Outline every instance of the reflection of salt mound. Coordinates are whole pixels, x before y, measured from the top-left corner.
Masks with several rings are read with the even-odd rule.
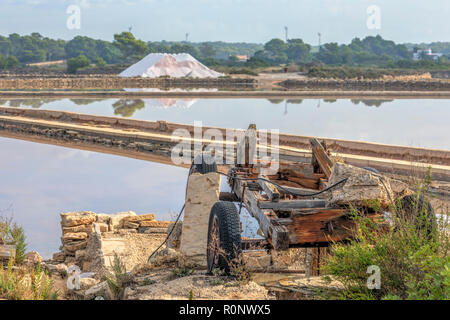
[[[162,98],[158,99],[143,99],[144,102],[146,107],[157,108],[176,108],[187,109],[191,107],[198,100],[196,99],[177,99],[165,98]]]
[[[202,64],[190,55],[185,53],[179,54],[173,54],[151,53],[138,62],[119,74],[120,77],[146,77],[155,78],[163,76],[169,76],[175,78],[187,77],[198,78],[217,78],[224,75],[222,74],[210,69]]]

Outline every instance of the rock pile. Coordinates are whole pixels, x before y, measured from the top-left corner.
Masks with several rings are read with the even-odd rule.
[[[64,263],[69,264],[82,261],[86,253],[86,249],[90,236],[94,233],[101,235],[106,233],[111,234],[117,233],[121,234],[134,233],[157,234],[167,234],[167,228],[173,223],[166,221],[156,221],[153,213],[148,214],[138,215],[132,211],[113,214],[98,214],[88,211],[78,212],[61,213],[62,242],[61,251],[54,254],[52,259],[54,263]]]
[[[86,211],[87,212],[81,212],[61,213],[62,241],[62,251],[65,256],[75,256],[75,252],[86,248],[88,236],[94,231],[93,223],[97,221],[97,217],[95,213]]]

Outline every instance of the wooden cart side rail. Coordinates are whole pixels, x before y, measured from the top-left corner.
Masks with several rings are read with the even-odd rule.
[[[274,248],[278,250],[283,250],[289,247],[288,229],[275,220],[277,217],[273,210],[269,209],[265,210],[260,209],[258,205],[259,194],[246,188],[246,183],[235,179],[233,186],[233,191],[237,197],[241,199],[249,213],[258,221],[259,226],[267,240],[271,243]]]

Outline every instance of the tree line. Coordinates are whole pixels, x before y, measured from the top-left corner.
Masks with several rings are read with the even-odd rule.
[[[224,66],[263,67],[284,64],[296,64],[301,65],[313,63],[342,66],[372,66],[410,68],[421,66],[427,67],[431,64],[447,63],[448,57],[444,55],[438,62],[412,62],[412,44],[397,44],[392,41],[386,40],[379,36],[368,36],[363,39],[355,38],[348,44],[327,43],[314,50],[311,45],[306,43],[301,39],[290,39],[286,41],[275,38],[264,44],[213,42],[204,42],[200,43],[159,41],[160,42],[145,42],[136,38],[130,31],[114,35],[114,41],[99,40],[84,36],[76,36],[70,41],[50,39],[37,33],[21,36],[15,33],[8,36],[0,36],[0,69],[10,68],[31,63],[68,59],[68,72],[74,72],[78,69],[94,64],[100,66],[108,64],[130,64],[150,53],[189,53],[197,59],[209,66]],[[450,55],[450,43],[433,43],[434,48]],[[236,55],[244,55],[248,56],[248,61],[239,60]],[[422,44],[414,46],[426,47]]]

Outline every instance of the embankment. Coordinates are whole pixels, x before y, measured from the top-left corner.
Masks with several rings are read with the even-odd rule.
[[[171,152],[173,147],[178,144],[180,140],[172,137],[176,129],[185,129],[194,138],[194,126],[190,125],[179,124],[162,121],[148,121],[81,114],[67,112],[0,107],[0,135],[9,137],[108,153],[170,164],[174,165],[171,161]],[[409,175],[413,172],[424,172],[428,166],[432,166],[432,174],[435,179],[444,180],[450,180],[450,151],[399,146],[335,139],[322,139],[333,153],[342,158],[348,163],[360,166],[370,166],[383,171]],[[310,137],[279,134],[279,151],[281,160],[291,161],[310,161],[311,155],[309,141]],[[242,130],[234,129],[214,128],[225,138],[227,133],[237,135],[242,134]],[[231,143],[235,149],[236,142],[225,142],[218,139],[214,144],[224,146]],[[203,139],[201,145],[209,145],[215,140]],[[211,127],[203,127],[202,138],[205,133]],[[271,141],[270,136],[267,143],[270,149]],[[215,155],[224,158],[226,153]],[[194,139],[186,138],[193,145]]]
[[[279,83],[282,87],[289,89],[302,90],[336,90],[371,91],[408,91],[412,92],[417,91],[450,91],[450,81],[434,79],[430,80],[361,80],[319,79],[297,79],[295,80],[286,80]]]

